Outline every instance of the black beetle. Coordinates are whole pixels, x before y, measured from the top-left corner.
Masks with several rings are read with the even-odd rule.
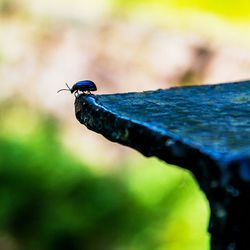
[[[86,94],[85,92],[87,92],[87,94],[90,94],[90,91],[96,91],[97,89],[97,88],[94,82],[89,80],[82,80],[84,81],[79,81],[75,83],[72,87],[72,88],[69,87],[67,83],[66,84],[66,85],[68,89],[61,89],[57,91],[57,93],[64,90],[69,91],[75,95],[77,97],[78,92],[80,91]]]

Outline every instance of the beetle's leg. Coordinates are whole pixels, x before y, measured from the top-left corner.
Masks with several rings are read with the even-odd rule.
[[[75,97],[77,98],[79,94],[78,95],[78,90],[75,92],[74,93]]]

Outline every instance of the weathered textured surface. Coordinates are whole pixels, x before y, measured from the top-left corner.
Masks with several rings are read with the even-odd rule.
[[[250,191],[249,187],[250,181],[250,81],[244,82],[190,87],[176,88],[138,93],[132,93],[105,95],[81,95],[75,100],[76,118],[90,129],[102,134],[110,140],[135,148],[147,156],[156,156],[166,161],[180,166],[192,171],[210,201],[211,213],[210,231],[212,235],[212,249],[232,250],[237,249],[250,249],[250,245],[248,241],[248,228],[250,224]]]

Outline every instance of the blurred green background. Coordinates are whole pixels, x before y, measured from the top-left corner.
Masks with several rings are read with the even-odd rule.
[[[76,249],[105,250],[209,250],[209,235],[207,231],[210,206],[190,173],[175,166],[171,166],[154,158],[149,159],[130,149],[108,141],[101,136],[89,131],[77,122],[74,116],[74,97],[66,93],[60,95],[55,92],[67,82],[71,85],[77,80],[90,79],[97,83],[99,93],[108,93],[147,90],[177,86],[239,80],[249,78],[250,62],[250,1],[205,1],[193,0],[149,1],[99,0],[95,1],[65,0],[45,1],[37,0],[0,0],[0,170],[0,250]]]

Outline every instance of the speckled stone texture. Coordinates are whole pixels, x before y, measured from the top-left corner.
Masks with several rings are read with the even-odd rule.
[[[80,95],[75,102],[76,118],[90,129],[103,135],[110,140],[135,148],[146,156],[155,156],[169,163],[175,164],[191,171],[197,179],[200,186],[207,196],[211,209],[210,229],[212,250],[219,250],[250,249],[250,109],[250,81],[240,82],[212,85],[184,87],[136,93],[113,94],[107,95]]]

